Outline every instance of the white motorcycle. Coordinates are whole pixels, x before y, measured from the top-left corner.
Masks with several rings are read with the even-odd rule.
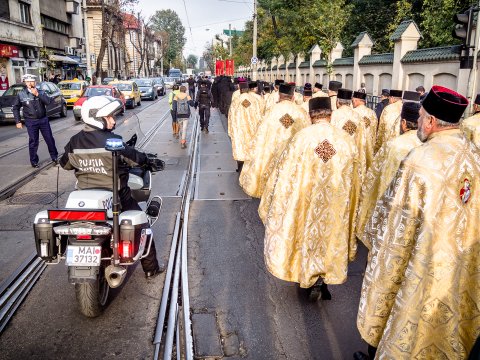
[[[123,142],[119,139],[109,139],[105,148],[113,153],[113,191],[99,190],[76,190],[69,195],[65,209],[44,210],[36,214],[34,222],[35,243],[38,255],[49,264],[57,264],[64,259],[68,268],[69,282],[74,283],[77,301],[81,312],[88,317],[95,317],[101,314],[106,305],[110,288],[118,288],[124,281],[127,273],[127,269],[149,254],[153,238],[152,226],[158,218],[162,203],[161,197],[155,196],[150,199],[152,172],[163,170],[163,162],[158,160],[155,155],[147,154],[153,161],[149,168],[131,168],[128,184],[132,192],[132,197],[139,202],[147,202],[145,211],[127,211],[121,212],[118,194],[118,161],[119,151],[123,149]]]

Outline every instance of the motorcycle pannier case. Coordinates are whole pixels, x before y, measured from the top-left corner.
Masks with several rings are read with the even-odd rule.
[[[57,240],[57,236],[53,230],[53,224],[48,219],[48,213],[45,211],[38,214],[33,225],[34,233],[37,255],[47,262],[51,262],[57,258],[59,251],[59,243]]]

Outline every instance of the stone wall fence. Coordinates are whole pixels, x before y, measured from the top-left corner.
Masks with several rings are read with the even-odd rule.
[[[360,89],[361,83],[365,83],[368,95],[375,97],[380,95],[382,89],[414,90],[421,85],[428,91],[432,85],[442,85],[453,89],[466,96],[471,69],[460,69],[459,46],[446,46],[431,48],[417,49],[418,42],[422,36],[416,23],[412,20],[408,20],[401,23],[390,38],[394,43],[394,49],[393,53],[372,54],[373,40],[367,32],[360,33],[351,45],[354,50],[354,57],[342,57],[343,47],[340,43],[333,49],[331,55],[333,71],[330,75],[327,71],[327,63],[322,58],[322,51],[318,45],[313,46],[308,53],[308,61],[304,54],[290,54],[286,58],[280,56],[269,59],[263,59],[257,64],[258,78],[272,82],[276,79],[283,79],[287,82],[295,82],[298,87],[307,82],[313,83],[318,82],[326,86],[329,80],[337,80],[342,82],[344,87],[354,90]],[[251,76],[251,67],[238,67],[237,76]]]

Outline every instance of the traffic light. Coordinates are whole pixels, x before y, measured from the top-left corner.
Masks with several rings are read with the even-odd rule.
[[[453,37],[461,40],[462,41],[460,57],[460,69],[473,69],[473,56],[470,56],[471,40],[471,35],[473,24],[474,12],[478,12],[472,7],[464,12],[459,14],[455,14],[453,20],[456,24],[454,29],[452,33]]]
[[[459,39],[463,41],[462,47],[466,49],[470,47],[470,43],[471,33],[473,22],[473,12],[474,14],[473,8],[470,8],[463,13],[455,14],[453,19],[456,25],[452,33],[453,37]]]

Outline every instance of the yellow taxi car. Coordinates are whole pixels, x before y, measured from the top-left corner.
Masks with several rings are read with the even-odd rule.
[[[84,80],[80,80],[76,78],[72,80],[65,80],[58,83],[57,85],[60,90],[66,101],[67,107],[73,107],[75,102],[80,98],[85,89],[88,85],[88,82]]]
[[[122,92],[125,98],[126,107],[131,108],[131,109],[141,105],[141,93],[139,89],[137,84],[133,81],[125,80],[115,80],[117,81],[112,81],[107,84],[113,86]]]

